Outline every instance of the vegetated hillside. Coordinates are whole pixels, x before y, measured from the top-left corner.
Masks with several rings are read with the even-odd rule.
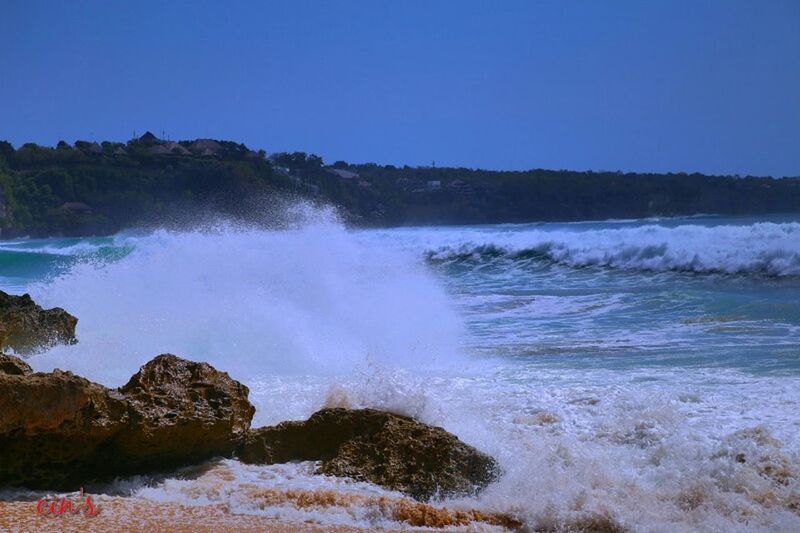
[[[203,139],[176,142],[162,140],[149,133],[125,143],[76,141],[73,146],[61,141],[55,148],[26,144],[16,149],[9,143],[0,141],[0,218],[4,236],[109,234],[130,226],[205,212],[219,213],[242,219],[255,219],[265,199],[289,196],[302,197],[338,206],[350,223],[363,226],[513,222],[647,217],[705,213],[728,214],[756,214],[800,211],[800,178],[721,177],[696,174],[645,174],[610,172],[580,172],[560,170],[492,171],[460,168],[402,167],[337,162],[327,167],[320,157],[299,152],[268,155],[234,142]]]

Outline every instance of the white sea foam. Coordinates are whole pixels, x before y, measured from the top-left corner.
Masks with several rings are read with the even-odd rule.
[[[222,225],[192,232],[157,231],[147,236],[126,238],[136,246],[123,260],[107,262],[79,262],[57,278],[31,287],[32,296],[43,305],[65,307],[79,317],[77,346],[59,347],[31,360],[37,369],[67,368],[106,384],[118,385],[156,354],[169,352],[210,363],[239,377],[347,372],[367,360],[404,367],[444,367],[459,363],[457,344],[461,325],[442,288],[415,260],[396,250],[360,246],[349,232],[326,217],[299,227],[275,232]]]
[[[800,223],[765,223],[746,225],[705,226],[690,224],[672,227],[650,224],[634,227],[590,229],[577,225],[570,229],[551,229],[547,227],[526,227],[524,232],[514,227],[430,232],[407,230],[405,238],[425,245],[431,260],[440,262],[458,260],[545,259],[572,267],[598,266],[632,270],[683,271],[703,273],[716,272],[730,274],[758,274],[770,276],[800,276]]]
[[[798,249],[798,224],[707,227],[693,225],[603,229],[488,228],[351,232],[324,215],[278,232],[222,225],[204,230],[118,237],[115,245],[132,247],[130,254],[112,261],[75,263],[65,274],[31,288],[34,297],[45,305],[62,305],[80,318],[77,346],[60,347],[30,360],[36,369],[67,368],[109,385],[118,385],[155,354],[167,351],[209,362],[250,386],[258,425],[303,418],[324,405],[377,407],[413,416],[446,429],[497,458],[505,473],[477,498],[448,500],[446,506],[515,514],[532,529],[559,529],[602,518],[636,531],[800,531],[800,379],[792,375],[759,377],[733,370],[666,367],[607,369],[549,366],[533,360],[494,359],[479,365],[459,353],[463,332],[456,305],[422,263],[422,250],[438,250],[440,260],[451,260],[459,249],[471,254],[489,245],[509,256],[541,247],[550,259],[570,266],[599,265],[623,269],[686,270],[795,276]],[[389,494],[373,486],[312,475],[313,465],[247,466],[227,460],[224,476],[177,477],[155,482],[139,479],[118,482],[136,497],[192,504],[225,503],[235,512],[367,527],[400,526],[365,502],[308,511],[287,502],[267,505],[247,492],[251,487],[335,491],[363,496]],[[535,313],[546,319],[566,315],[602,317],[620,307],[631,313],[623,298],[545,295],[516,301],[512,295],[485,294],[486,307],[470,301],[461,304],[508,320]],[[503,331],[509,344],[527,332]],[[675,328],[701,327],[675,320]],[[629,339],[637,346],[646,336]]]
[[[502,365],[479,376],[421,377],[374,368],[369,380],[358,374],[348,379],[321,376],[301,378],[289,385],[283,377],[267,377],[255,384],[252,398],[269,423],[286,417],[287,389],[307,392],[312,401],[293,414],[302,419],[323,404],[378,407],[403,411],[431,424],[440,425],[497,458],[503,470],[501,477],[476,498],[455,498],[436,503],[451,509],[472,509],[514,515],[533,530],[566,530],[601,519],[633,531],[795,531],[800,525],[797,508],[800,485],[797,412],[800,407],[797,379],[752,378],[734,371],[645,371],[622,373],[604,370],[570,372]],[[136,497],[191,505],[226,504],[236,513],[364,527],[403,527],[369,497],[400,497],[369,484],[316,476],[313,463],[265,466],[242,465],[235,461],[225,461],[198,476],[190,474],[142,485],[141,480],[117,482],[111,491],[127,490]],[[302,505],[277,493],[335,491],[345,503],[325,505]],[[267,505],[260,489],[276,492]]]

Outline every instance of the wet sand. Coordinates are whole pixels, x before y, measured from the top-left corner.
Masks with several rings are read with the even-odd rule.
[[[178,533],[218,532],[223,533],[269,531],[284,533],[306,531],[316,532],[329,531],[348,533],[362,530],[350,527],[332,526],[303,522],[291,523],[267,517],[231,514],[226,508],[218,506],[186,506],[120,498],[99,500],[101,511],[97,516],[89,517],[81,515],[45,516],[36,514],[36,502],[0,502],[0,531],[16,532],[55,531],[74,533],[90,532],[167,531]]]
[[[283,491],[264,489],[257,495],[264,507],[287,506],[291,509],[315,510],[364,505],[373,505],[392,522],[380,527],[363,528],[322,523],[314,521],[294,521],[249,514],[235,514],[225,505],[209,505],[189,506],[172,503],[163,503],[143,499],[101,496],[92,499],[100,510],[96,517],[77,514],[57,516],[37,514],[36,501],[0,501],[0,531],[19,532],[41,531],[86,532],[127,531],[168,531],[177,533],[274,531],[279,532],[324,532],[346,533],[379,529],[383,531],[418,531],[422,528],[432,528],[448,531],[461,530],[502,531],[517,528],[520,524],[508,516],[482,513],[478,511],[458,511],[416,502],[405,498],[366,498],[326,491]]]

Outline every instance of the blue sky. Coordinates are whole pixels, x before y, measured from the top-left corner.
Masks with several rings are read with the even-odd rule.
[[[502,169],[555,168],[638,171],[690,171],[768,175],[800,175],[800,1],[534,1],[150,2],[40,2],[5,0],[0,21],[0,136],[18,145],[28,141],[52,145],[59,140],[128,140],[134,131],[166,132],[173,139],[208,137],[236,140],[269,152],[300,150],[320,154],[325,160],[472,167]]]

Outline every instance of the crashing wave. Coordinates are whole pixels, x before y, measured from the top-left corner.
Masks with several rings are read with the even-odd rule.
[[[426,253],[426,259],[434,264],[471,262],[483,264],[500,261],[529,262],[551,262],[575,268],[598,267],[632,270],[760,275],[775,277],[800,276],[800,223],[757,223],[749,226],[712,226],[685,225],[674,227],[652,225],[630,228],[600,229],[578,231],[550,230],[535,228],[522,232],[499,231],[494,233],[472,231],[456,241],[435,243]]]

